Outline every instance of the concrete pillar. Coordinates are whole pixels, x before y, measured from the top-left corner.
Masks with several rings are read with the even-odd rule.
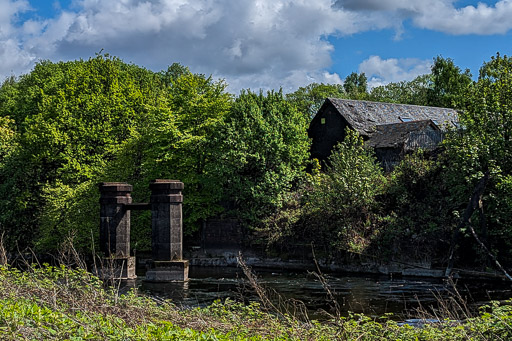
[[[182,260],[183,248],[182,241],[183,237],[182,224],[182,204],[183,200],[182,191],[185,185],[181,182],[176,180],[162,180],[158,179],[150,183],[151,194],[150,201],[152,216],[152,251],[153,261],[149,266],[149,270],[146,274],[146,280],[151,281],[183,281],[188,279],[188,261]]]
[[[153,260],[158,261],[182,260],[182,207],[183,197],[181,192],[185,186],[182,182],[174,180],[155,180],[150,183],[151,195],[150,199],[152,219],[152,250]]]
[[[105,254],[104,263],[98,273],[101,277],[130,278],[135,278],[135,262],[134,257],[130,257],[130,211],[126,209],[125,205],[130,204],[132,200],[131,196],[132,186],[126,183],[110,182],[99,183],[100,195],[100,250]]]

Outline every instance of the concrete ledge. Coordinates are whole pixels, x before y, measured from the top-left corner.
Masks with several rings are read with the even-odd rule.
[[[188,281],[189,265],[188,260],[183,260],[179,261],[151,261],[147,263],[148,269],[146,273],[146,281],[151,282],[163,282],[184,281]]]
[[[417,269],[410,268],[412,269],[405,269],[402,271],[402,275],[404,276],[425,277],[440,278],[444,277],[444,271],[442,270],[428,269]]]

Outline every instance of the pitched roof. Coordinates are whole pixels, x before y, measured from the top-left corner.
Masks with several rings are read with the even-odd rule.
[[[405,143],[411,138],[411,133],[421,133],[439,131],[439,128],[430,120],[421,120],[417,121],[405,122],[381,125],[376,125],[376,131],[372,134],[370,138],[366,143],[369,146],[375,148],[381,148],[396,147]]]
[[[375,131],[375,126],[380,125],[414,121],[431,120],[438,126],[442,127],[451,126],[453,127],[458,120],[457,112],[453,109],[412,105],[354,100],[331,98],[328,99],[342,116],[346,119],[350,126],[361,134],[368,136]]]

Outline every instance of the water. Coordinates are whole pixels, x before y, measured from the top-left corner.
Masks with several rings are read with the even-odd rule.
[[[330,288],[337,301],[343,315],[347,315],[349,311],[355,313],[364,313],[371,316],[392,313],[399,318],[412,315],[420,305],[424,308],[437,307],[438,297],[447,298],[457,296],[452,285],[443,280],[416,278],[391,278],[387,276],[351,276],[336,274],[330,274],[326,276]],[[190,279],[187,283],[152,283],[144,282],[142,277],[137,280],[136,284],[143,292],[160,299],[170,299],[176,304],[186,307],[206,306],[216,300],[230,299],[247,302],[258,299],[240,268],[221,268],[191,267],[189,275]],[[293,272],[253,269],[258,277],[258,282],[266,288],[278,293],[269,295],[274,302],[283,302],[288,299],[300,300],[305,304],[312,319],[326,317],[323,311],[333,312],[333,303],[318,278],[308,272]],[[504,300],[512,297],[512,286],[508,283],[459,282],[455,285],[461,297],[473,308],[492,300]]]

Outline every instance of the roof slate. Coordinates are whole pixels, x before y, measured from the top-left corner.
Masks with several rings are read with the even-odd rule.
[[[413,121],[431,120],[437,125],[441,127],[453,126],[458,120],[457,112],[454,109],[389,103],[331,98],[327,98],[343,117],[347,120],[351,127],[357,131],[362,135],[368,136],[375,132],[375,126],[387,124],[400,123],[407,119]]]
[[[369,147],[378,148],[396,147],[405,143],[410,136],[410,133],[414,132],[415,133],[427,131],[439,131],[439,128],[430,120],[417,121],[405,122],[381,125],[376,125],[376,131],[372,134],[370,138],[366,143]]]

